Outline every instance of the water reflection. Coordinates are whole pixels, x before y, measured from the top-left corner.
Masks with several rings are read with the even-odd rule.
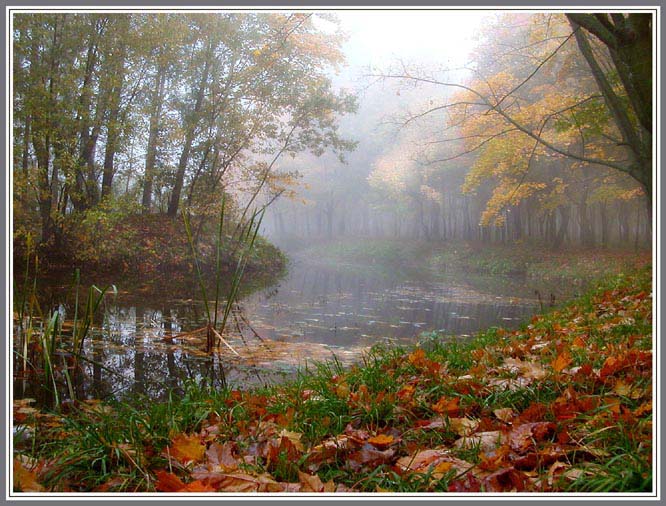
[[[204,333],[196,331],[205,324],[203,303],[195,300],[193,286],[183,290],[170,289],[170,296],[151,297],[148,292],[120,293],[115,300],[108,299],[102,320],[86,345],[83,365],[86,381],[78,385],[80,398],[121,397],[127,394],[145,394],[152,398],[161,398],[169,389],[182,387],[185,381],[205,383],[217,388],[227,384],[243,388],[250,384],[266,383],[291,373],[306,360],[324,360],[335,356],[347,363],[354,361],[364,349],[379,342],[413,343],[422,332],[438,331],[458,335],[471,335],[490,326],[514,327],[540,309],[533,289],[522,280],[487,280],[474,284],[464,274],[436,280],[415,276],[405,279],[396,273],[332,265],[322,266],[300,260],[291,265],[289,274],[277,285],[244,297],[233,312],[229,327],[229,344],[241,354],[237,356],[224,347],[212,355],[205,353]],[[39,388],[27,382],[15,381],[15,397],[34,396]],[[46,293],[55,300],[62,297],[55,284]],[[58,309],[65,315],[72,308],[71,303]]]
[[[262,336],[276,340],[316,342],[337,346],[358,344],[371,345],[381,340],[395,340],[411,342],[422,332],[436,330],[450,334],[469,335],[493,325],[513,326],[533,314],[538,306],[537,300],[526,295],[507,297],[481,292],[453,277],[446,281],[411,280],[407,281],[348,270],[342,267],[310,265],[302,261],[295,265],[290,275],[271,291],[253,294],[242,302],[242,308],[250,317],[254,329]]]

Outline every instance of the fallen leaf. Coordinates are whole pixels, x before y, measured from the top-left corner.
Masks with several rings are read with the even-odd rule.
[[[410,456],[399,458],[395,464],[395,468],[399,473],[416,472],[426,472],[430,469],[441,473],[445,473],[453,469],[459,473],[463,473],[473,467],[473,464],[452,456],[448,450],[444,449],[430,449],[418,452]]]
[[[157,479],[155,486],[156,490],[162,492],[175,492],[183,488],[185,485],[179,477],[172,473],[168,472],[164,470],[159,470],[155,472]]]
[[[289,439],[296,449],[303,453],[304,447],[301,441],[302,434],[300,433],[288,431],[285,429],[279,433],[279,437],[285,437]]]
[[[177,491],[180,492],[190,492],[194,493],[207,492],[215,492],[218,490],[206,483],[200,480],[196,480],[189,483],[182,488]]]
[[[167,448],[170,455],[181,463],[186,464],[190,462],[197,462],[203,459],[206,448],[198,435],[194,434],[190,436],[183,434],[179,434],[170,440],[172,444]]]
[[[375,467],[389,462],[395,454],[395,450],[391,448],[381,451],[368,444],[363,446],[361,449],[348,455],[346,465],[352,470],[357,471],[370,466]]]
[[[509,435],[509,443],[511,448],[518,453],[524,453],[535,446],[535,444],[553,435],[557,426],[551,422],[535,422],[520,425],[512,430]]]
[[[415,391],[415,387],[412,385],[404,385],[396,394],[396,395],[399,399],[404,400],[408,400],[412,398]]]
[[[267,474],[255,476],[240,472],[234,473],[221,473],[213,477],[212,476],[206,479],[210,486],[215,487],[217,491],[230,492],[275,492],[282,491],[284,487]]]
[[[478,429],[479,425],[479,421],[467,418],[449,418],[448,423],[449,429],[455,433],[460,436],[468,436],[474,433]]]
[[[546,377],[548,373],[538,362],[528,361],[521,361],[520,359],[512,358],[507,358],[504,362],[503,369],[507,369],[512,372],[521,374],[523,376],[530,379],[534,379],[538,380]]]
[[[493,411],[493,414],[500,420],[506,423],[510,423],[516,415],[512,408],[498,408]]]
[[[324,485],[317,474],[311,475],[303,472],[299,470],[298,472],[299,480],[302,486],[301,489],[302,492],[324,492]]]
[[[481,482],[474,476],[470,474],[466,474],[463,478],[455,480],[450,482],[448,486],[448,492],[481,492]]]
[[[563,351],[562,353],[558,355],[554,361],[550,364],[555,372],[562,372],[572,361],[572,357],[567,351]]]
[[[13,465],[13,490],[20,492],[41,492],[45,489],[38,483],[36,474],[31,470],[26,468],[18,459],[14,458]]]
[[[579,336],[576,336],[572,343],[572,346],[582,348],[586,346],[586,344],[584,340]]]
[[[394,438],[392,435],[380,434],[378,435],[368,438],[367,442],[375,446],[380,448],[388,446],[394,442]]]
[[[457,448],[478,448],[480,452],[484,452],[487,453],[492,451],[506,442],[506,435],[499,431],[487,431],[477,433],[471,436],[462,437],[454,442],[454,446]]]
[[[482,481],[483,490],[487,492],[512,492],[510,491],[520,492],[525,490],[525,477],[521,472],[513,468],[506,468],[495,472],[484,478]]]
[[[652,401],[647,401],[640,406],[634,411],[634,415],[638,417],[640,417],[644,415],[645,414],[651,414],[652,412]]]
[[[441,414],[456,415],[459,411],[459,405],[460,399],[459,397],[449,398],[442,396],[437,403],[432,406],[433,411],[437,413]]]
[[[205,453],[208,463],[207,467],[211,470],[226,472],[232,472],[238,468],[238,463],[236,459],[233,455],[233,451],[235,447],[235,443],[231,442],[227,442],[222,445],[216,442],[213,442]]]

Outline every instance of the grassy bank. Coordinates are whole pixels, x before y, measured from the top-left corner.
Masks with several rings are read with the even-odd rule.
[[[407,271],[425,271],[434,278],[452,271],[461,271],[475,274],[499,276],[520,275],[533,279],[560,281],[582,285],[611,274],[616,274],[641,267],[650,263],[651,255],[650,250],[588,248],[568,249],[564,251],[557,251],[538,244],[517,246],[496,244],[490,245],[464,241],[434,242],[382,239],[358,240],[347,239],[323,243],[303,250],[298,254],[309,258],[352,265],[383,267]]]
[[[136,214],[113,212],[91,211],[79,220],[71,220],[63,226],[58,239],[55,243],[31,247],[25,237],[14,241],[14,272],[22,272],[27,258],[32,258],[37,252],[42,273],[72,273],[77,267],[84,274],[94,274],[97,279],[107,274],[129,276],[136,279],[154,281],[160,277],[172,278],[181,275],[191,278],[194,271],[194,261],[182,217],[171,217],[160,214]],[[247,265],[247,273],[277,275],[286,267],[286,258],[280,250],[261,237],[257,237]],[[196,239],[197,254],[203,270],[208,274],[213,273],[215,263],[216,225],[214,217],[207,220],[192,219],[192,226]],[[237,254],[239,249],[237,241],[231,239],[235,224],[227,221],[220,259],[223,271],[232,272],[238,261]]]
[[[249,391],[208,391],[192,385],[183,396],[164,403],[104,404],[92,401],[70,405],[60,414],[38,413],[26,401],[14,404],[14,491],[313,492],[443,492],[524,491],[549,492],[650,491],[652,484],[652,302],[650,271],[644,270],[636,274],[619,276],[559,310],[538,316],[515,333],[492,328],[467,341],[433,335],[414,348],[376,348],[358,365],[347,370],[332,362],[302,372],[296,380],[283,385]]]

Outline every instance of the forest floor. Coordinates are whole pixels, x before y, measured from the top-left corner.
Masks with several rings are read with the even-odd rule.
[[[563,307],[535,317],[516,331],[491,328],[470,339],[438,336],[414,348],[376,347],[360,363],[347,369],[332,361],[301,372],[297,379],[280,385],[245,391],[203,389],[193,384],[167,402],[107,403],[88,401],[73,403],[60,413],[43,413],[31,407],[29,400],[14,402],[13,491],[36,492],[171,492],[175,493],[254,492],[317,492],[372,493],[397,492],[651,492],[653,484],[653,365],[651,269],[616,276]]]

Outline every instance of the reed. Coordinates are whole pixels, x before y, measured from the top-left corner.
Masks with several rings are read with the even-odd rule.
[[[74,275],[75,293],[74,314],[71,335],[63,331],[63,315],[57,310],[47,312],[42,310],[37,297],[37,255],[34,259],[35,271],[31,274],[27,266],[22,291],[17,290],[16,281],[14,284],[17,338],[14,353],[20,361],[20,371],[24,378],[30,377],[33,381],[39,380],[47,397],[47,402],[52,403],[57,410],[61,405],[61,391],[63,382],[70,399],[76,399],[76,373],[79,369],[79,359],[83,358],[84,344],[89,337],[94,323],[94,317],[109,292],[117,293],[116,287],[112,285],[102,288],[93,285],[88,289],[85,305],[81,305],[79,294],[80,290],[80,273],[77,268]]]
[[[213,311],[211,313],[211,306],[206,289],[206,284],[192,231],[190,219],[185,209],[181,210],[187,237],[195,266],[197,279],[202,296],[207,319],[206,334],[206,350],[209,354],[215,347],[215,344],[223,344],[238,356],[236,351],[223,337],[229,316],[237,299],[242,283],[242,279],[255,243],[264,214],[264,209],[256,210],[252,212],[249,219],[244,223],[239,223],[230,239],[235,243],[232,250],[238,257],[235,268],[231,275],[229,287],[220,312],[222,290],[221,285],[222,276],[221,261],[222,248],[224,241],[224,233],[226,200],[224,196],[221,202],[215,245],[214,294],[212,302]],[[218,317],[222,313],[221,321]]]

